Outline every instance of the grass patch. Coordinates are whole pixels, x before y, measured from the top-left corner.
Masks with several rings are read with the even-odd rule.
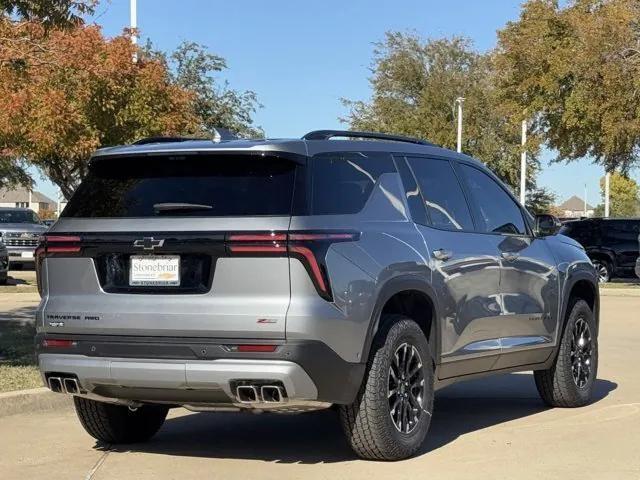
[[[42,387],[43,385],[39,371],[37,367],[33,365],[23,365],[7,363],[0,363],[0,392],[4,392]]]
[[[34,344],[35,328],[32,322],[28,322],[9,320],[0,322],[0,392],[18,390],[39,387],[43,386],[41,378],[35,361]],[[18,317],[24,312],[18,311]]]
[[[11,321],[0,321],[0,362],[5,363],[10,363],[16,365],[35,365],[35,354],[34,339],[36,332],[35,327],[31,322]]]

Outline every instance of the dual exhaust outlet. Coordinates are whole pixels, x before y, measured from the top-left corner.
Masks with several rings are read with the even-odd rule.
[[[259,403],[276,404],[286,402],[286,399],[283,387],[274,385],[264,385],[260,386],[246,385],[241,385],[236,387],[236,398],[240,403],[251,404]]]
[[[68,377],[60,377],[50,376],[47,381],[49,387],[53,392],[57,393],[76,394],[80,393],[80,389],[76,378]]]

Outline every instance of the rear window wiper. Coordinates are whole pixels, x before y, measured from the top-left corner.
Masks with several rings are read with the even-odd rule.
[[[153,205],[154,210],[159,213],[162,212],[187,211],[210,210],[214,207],[211,205],[198,204],[186,203],[158,203]]]

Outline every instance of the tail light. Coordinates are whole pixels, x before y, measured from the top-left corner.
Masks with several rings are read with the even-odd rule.
[[[229,253],[233,255],[266,256],[290,256],[300,260],[309,274],[318,293],[323,298],[330,301],[332,296],[325,263],[325,259],[328,248],[332,243],[355,241],[359,239],[360,233],[346,231],[339,232],[292,232],[287,234],[273,232],[269,233],[249,234],[240,233],[228,235],[227,240]]]
[[[72,340],[62,339],[44,339],[41,343],[43,348],[72,348],[77,346],[77,342]]]
[[[38,246],[35,251],[35,265],[38,289],[41,295],[42,293],[41,270],[44,258],[52,256],[72,256],[81,253],[81,237],[70,235],[45,235],[40,237],[40,241]]]

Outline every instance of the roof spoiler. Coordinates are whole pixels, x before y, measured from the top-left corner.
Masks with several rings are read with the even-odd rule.
[[[170,143],[190,141],[212,141],[215,143],[219,143],[223,141],[230,141],[240,139],[231,130],[223,128],[213,128],[213,137],[211,138],[194,137],[172,136],[155,136],[143,138],[132,143],[132,145],[143,145],[157,143]]]

